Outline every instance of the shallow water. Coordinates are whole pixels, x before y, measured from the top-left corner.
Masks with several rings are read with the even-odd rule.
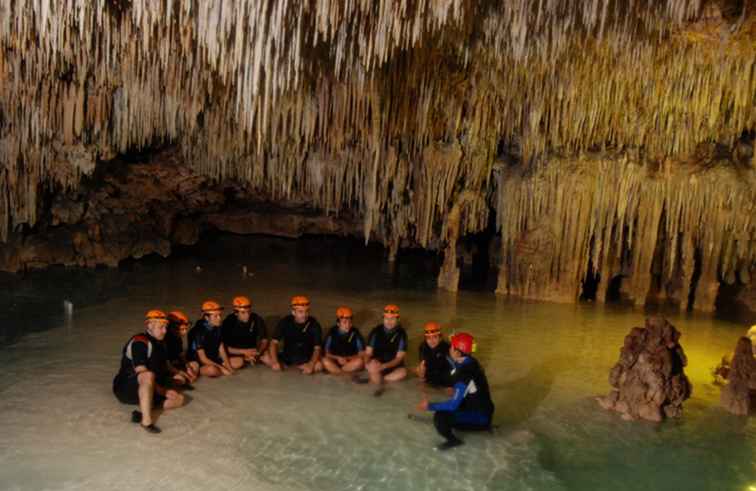
[[[648,490],[657,489],[756,490],[756,422],[727,414],[718,407],[718,390],[711,383],[710,369],[735,343],[746,327],[699,316],[669,317],[681,332],[694,392],[682,419],[659,425],[624,421],[599,409],[592,397],[609,391],[607,378],[626,333],[645,318],[639,311],[580,305],[561,305],[507,300],[486,292],[461,292],[456,296],[436,291],[427,264],[404,262],[392,273],[372,251],[327,242],[225,237],[195,252],[163,260],[151,259],[130,263],[118,271],[48,272],[24,281],[5,280],[1,301],[6,305],[0,337],[0,429],[0,489],[345,489]],[[431,448],[440,441],[429,423],[407,419],[422,394],[415,380],[392,386],[381,398],[373,398],[369,388],[328,376],[305,377],[290,371],[278,374],[262,368],[245,369],[232,378],[199,381],[187,407],[160,416],[161,436],[150,436],[128,422],[130,408],[117,403],[109,390],[123,343],[142,327],[142,316],[148,308],[183,309],[193,317],[206,296],[229,302],[232,295],[247,294],[271,328],[277,315],[285,313],[290,295],[303,292],[311,297],[314,314],[327,329],[339,304],[351,305],[363,334],[379,321],[382,305],[391,302],[401,306],[403,324],[410,333],[410,362],[414,364],[421,325],[429,319],[477,335],[480,358],[487,371],[497,405],[495,434],[467,434],[465,447],[442,455]],[[62,315],[62,299],[74,300],[74,316],[68,319]],[[243,278],[241,267],[246,266],[251,275]]]

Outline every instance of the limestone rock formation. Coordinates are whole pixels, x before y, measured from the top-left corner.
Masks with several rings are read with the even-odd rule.
[[[692,387],[684,372],[687,360],[682,347],[679,343],[680,333],[666,319],[659,317],[646,318],[645,327],[634,327],[625,338],[619,360],[610,371],[609,382],[613,389],[607,396],[596,398],[601,407],[621,413],[624,419],[634,419],[638,418],[658,422],[667,417],[679,417],[682,413],[682,403],[691,396]]]
[[[738,341],[727,374],[727,383],[722,389],[720,395],[720,402],[727,411],[737,415],[751,415],[756,409],[756,358],[753,351],[753,345],[749,337],[741,337]]]

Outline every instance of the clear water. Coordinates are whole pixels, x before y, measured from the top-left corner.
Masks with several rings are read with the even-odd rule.
[[[729,415],[718,407],[718,390],[711,383],[710,369],[734,344],[746,326],[695,316],[669,318],[682,333],[694,392],[682,419],[658,425],[624,421],[599,409],[592,397],[609,391],[607,377],[627,331],[644,320],[642,311],[505,300],[486,292],[462,292],[455,296],[436,291],[423,261],[401,264],[393,274],[371,251],[323,242],[226,237],[190,255],[163,260],[145,259],[120,270],[81,272],[50,271],[21,280],[4,278],[0,319],[0,489],[132,489],[515,490],[664,490],[756,490],[756,422]],[[423,392],[414,380],[393,386],[380,398],[372,397],[370,388],[325,375],[312,377],[253,368],[221,380],[200,380],[187,407],[160,416],[161,436],[150,436],[128,422],[130,408],[117,403],[109,390],[123,342],[142,327],[142,316],[148,308],[182,309],[194,316],[205,296],[228,301],[237,294],[247,294],[270,325],[287,310],[288,297],[298,292],[311,296],[314,314],[328,327],[338,304],[350,304],[363,333],[378,322],[383,304],[399,303],[412,346],[410,360],[414,364],[421,325],[431,319],[478,336],[479,358],[487,369],[497,408],[495,434],[465,434],[466,446],[444,454],[431,450],[440,440],[429,423],[407,419]],[[61,303],[65,297],[75,301],[74,316],[66,320]],[[442,399],[442,394],[430,392],[431,399]],[[242,265],[253,275],[242,277]]]

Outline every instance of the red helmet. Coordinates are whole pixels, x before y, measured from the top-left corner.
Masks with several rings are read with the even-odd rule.
[[[476,348],[475,342],[473,336],[468,333],[461,333],[455,334],[450,337],[451,347],[465,354],[469,354],[475,352]]]

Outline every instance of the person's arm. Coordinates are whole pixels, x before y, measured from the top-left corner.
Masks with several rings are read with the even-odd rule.
[[[231,366],[227,351],[223,342],[221,342],[219,346],[219,353],[223,362],[223,366],[228,370],[232,372],[234,371],[232,367]]]
[[[333,335],[332,331],[326,338],[324,345],[324,358],[325,358],[337,361],[339,357],[331,353],[331,347]]]
[[[144,337],[145,341],[137,339],[134,339],[131,343],[131,355],[135,373],[138,375],[144,372],[150,372],[147,367],[148,359],[148,345]]]
[[[256,317],[256,322],[259,328],[258,340],[257,347],[257,357],[262,356],[267,349],[269,344],[268,337],[267,328],[263,319],[259,316]]]
[[[428,404],[426,408],[430,411],[455,411],[460,405],[464,399],[466,386],[461,382],[457,382],[453,387],[454,392],[451,398],[446,401]]]
[[[206,366],[214,366],[223,372],[226,368],[222,365],[215,362],[207,357],[204,348],[200,348],[202,347],[196,349],[197,356],[201,365]]]
[[[309,363],[314,366],[321,358],[322,342],[322,331],[321,327],[317,321],[314,321],[314,324],[312,332],[312,341],[314,346],[312,355]]]
[[[280,363],[278,356],[279,347],[280,341],[283,337],[283,324],[284,320],[283,319],[278,322],[273,338],[271,340],[270,347],[271,365],[274,370],[280,370],[284,367]]]
[[[402,333],[402,337],[399,344],[397,354],[393,359],[386,363],[382,364],[382,369],[392,369],[400,365],[403,361],[406,355],[407,342],[406,341],[406,335]]]
[[[373,356],[376,340],[376,335],[371,331],[365,351],[365,361],[366,366],[370,362]]]

